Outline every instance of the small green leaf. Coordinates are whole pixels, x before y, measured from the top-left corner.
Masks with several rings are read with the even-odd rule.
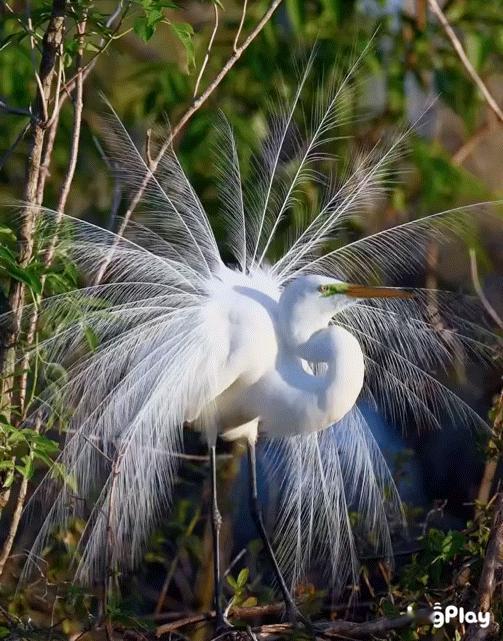
[[[240,572],[237,578],[237,584],[239,588],[243,588],[246,584],[249,576],[249,569],[247,568],[243,568]]]
[[[195,68],[195,56],[194,47],[192,39],[194,32],[192,26],[188,23],[179,22],[181,23],[171,23],[171,27],[174,33],[184,47],[187,60],[187,67],[189,71]]]
[[[155,30],[154,26],[148,24],[148,22],[145,16],[141,16],[143,17],[136,18],[133,25],[133,30],[144,42],[148,42],[154,34]]]
[[[234,578],[230,575],[227,575],[226,579],[228,584],[235,590],[238,590],[239,588],[238,584]]]

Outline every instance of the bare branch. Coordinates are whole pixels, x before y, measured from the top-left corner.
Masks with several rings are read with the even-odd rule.
[[[372,621],[356,622],[341,620],[317,622],[316,629],[323,638],[333,637],[334,639],[343,637],[352,639],[365,638],[393,630],[403,629],[413,625],[417,626],[431,624],[431,610],[420,610],[415,613],[408,613],[396,618],[380,618]],[[215,612],[208,612],[187,617],[159,626],[156,631],[157,638],[169,634],[183,627],[211,620],[215,617]],[[277,613],[277,603],[270,606],[257,606],[249,608],[232,608],[231,613],[238,618],[255,618]],[[288,623],[280,623],[258,626],[252,630],[261,638],[289,634],[292,630],[292,625]]]
[[[233,48],[234,52],[236,52],[238,48],[238,44],[239,40],[243,27],[246,15],[247,9],[247,0],[243,0],[243,5],[240,23],[234,39]]]
[[[221,70],[203,93],[194,100],[161,147],[151,166],[145,176],[140,186],[132,198],[117,233],[117,238],[113,244],[108,255],[103,262],[94,280],[94,284],[98,284],[101,280],[111,259],[118,240],[124,233],[133,212],[143,196],[145,190],[164,155],[176,137],[186,124],[208,99],[217,88],[248,47],[259,34],[275,12],[282,0],[273,0],[268,9],[242,44],[227,61]]]
[[[489,106],[496,115],[499,121],[503,123],[503,112],[498,105],[496,101],[485,84],[476,71],[467,56],[459,39],[438,4],[437,0],[428,0],[431,9],[438,19],[451,42],[457,54],[469,75],[481,92]]]
[[[33,114],[27,109],[9,106],[3,99],[0,99],[0,110],[6,113],[13,115],[25,116],[29,118],[33,118]]]
[[[478,274],[477,262],[475,250],[472,247],[469,251],[470,259],[470,265],[472,282],[475,290],[479,298],[485,309],[499,328],[503,330],[503,321],[490,302],[484,292]]]
[[[196,98],[199,90],[200,83],[202,78],[208,62],[215,37],[218,30],[219,20],[218,6],[215,2],[213,5],[214,13],[214,27],[210,38],[205,56],[199,73],[196,81],[194,90],[193,97]]]
[[[495,505],[490,537],[487,546],[481,575],[479,583],[478,596],[478,609],[482,612],[490,612],[492,601],[496,587],[496,571],[501,565],[501,556],[503,553],[503,493],[499,493]],[[462,641],[478,641],[486,638],[494,633],[497,626],[492,620],[492,625],[485,628],[481,628],[478,623],[471,624],[463,637]]]
[[[43,50],[38,74],[36,74],[38,90],[31,130],[32,145],[27,165],[27,177],[24,198],[26,205],[22,213],[18,236],[17,247],[18,261],[21,267],[27,265],[32,255],[34,239],[33,235],[35,220],[38,208],[36,199],[45,133],[44,123],[47,119],[47,104],[51,93],[56,62],[64,36],[66,0],[53,0],[52,11],[43,40]],[[6,349],[2,350],[2,360],[0,367],[4,374],[3,394],[9,399],[12,387],[13,365],[14,356],[13,349],[19,336],[24,295],[24,284],[17,280],[12,280],[9,293],[9,306],[12,313],[12,326],[3,338],[3,343]]]

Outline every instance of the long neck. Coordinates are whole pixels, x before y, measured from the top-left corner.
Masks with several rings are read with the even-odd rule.
[[[297,346],[297,354],[303,359],[311,363],[326,363],[328,367],[326,373],[323,377],[323,393],[327,409],[330,413],[332,421],[340,420],[354,405],[363,386],[364,374],[364,360],[361,348],[355,337],[349,332],[339,326],[331,326],[316,332],[304,343]]]

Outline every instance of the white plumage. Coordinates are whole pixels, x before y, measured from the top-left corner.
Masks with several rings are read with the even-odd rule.
[[[139,562],[151,528],[168,507],[176,477],[176,453],[182,450],[184,424],[202,431],[211,447],[219,433],[226,438],[265,438],[264,463],[282,489],[275,538],[279,562],[293,584],[316,558],[322,557],[330,580],[339,588],[356,568],[356,550],[348,512],[356,508],[378,548],[388,555],[391,549],[387,521],[389,510],[400,516],[399,503],[391,476],[356,399],[387,407],[395,421],[437,424],[441,415],[482,423],[472,410],[435,378],[433,371],[446,366],[466,347],[483,355],[492,353],[484,345],[493,335],[469,318],[471,305],[437,291],[436,304],[447,320],[430,319],[426,292],[417,290],[413,298],[367,299],[339,291],[328,296],[325,287],[352,281],[396,279],[422,264],[425,246],[431,238],[439,242],[481,206],[441,213],[326,249],[328,241],[339,239],[348,219],[363,212],[365,203],[383,191],[383,180],[402,143],[403,134],[382,153],[374,149],[363,155],[341,185],[320,175],[320,165],[330,160],[322,145],[333,133],[350,77],[327,88],[302,141],[293,122],[300,103],[304,76],[291,103],[272,119],[271,132],[255,165],[255,178],[248,187],[242,185],[235,142],[227,122],[222,125],[220,151],[222,212],[228,233],[225,248],[237,262],[225,266],[209,220],[173,152],[168,153],[147,185],[141,215],[128,225],[125,238],[69,216],[64,219],[59,257],[76,263],[85,282],[91,283],[106,261],[104,281],[43,301],[43,320],[54,332],[37,347],[46,362],[47,389],[42,403],[49,417],[63,407],[72,414],[61,461],[73,475],[79,500],[70,484],[60,488],[33,549],[40,550],[55,524],[83,514],[88,520],[77,561],[79,578],[89,580],[102,574],[104,565],[133,567]],[[133,192],[150,172],[118,120],[111,119],[110,151],[125,183]],[[276,261],[267,258],[281,224],[286,222],[306,181],[317,182],[323,196]],[[52,212],[45,212],[40,221],[40,251],[54,230]],[[96,497],[90,512],[83,498]],[[114,545],[104,545],[112,530]]]

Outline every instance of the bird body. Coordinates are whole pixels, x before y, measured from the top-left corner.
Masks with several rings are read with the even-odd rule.
[[[273,437],[294,436],[323,430],[343,417],[355,403],[363,385],[364,367],[362,350],[356,338],[347,330],[336,326],[328,327],[329,322],[341,304],[323,297],[318,288],[334,280],[321,276],[300,277],[287,286],[282,294],[278,286],[264,269],[248,275],[224,267],[210,289],[206,326],[221,350],[223,362],[217,373],[216,389],[221,390],[202,411],[205,419],[212,413],[218,431],[228,440],[243,437],[255,439],[258,432]],[[326,364],[318,376],[312,368],[314,364]],[[203,419],[195,418],[195,424],[201,424]]]
[[[392,554],[388,517],[400,523],[403,515],[393,479],[367,421],[364,404],[382,408],[394,422],[439,426],[439,410],[460,422],[485,423],[436,376],[466,349],[492,359],[494,334],[480,326],[481,312],[440,291],[433,293],[437,318],[432,322],[430,293],[354,283],[394,282],[422,267],[425,249],[459,228],[464,216],[471,222],[478,205],[434,214],[356,238],[346,233],[348,220],[362,214],[371,198],[386,192],[383,182],[403,140],[403,133],[383,152],[376,147],[360,155],[340,183],[320,171],[333,158],[322,149],[332,141],[340,113],[345,113],[348,76],[316,99],[305,142],[301,140],[294,116],[305,112],[300,93],[309,71],[309,64],[290,105],[278,109],[260,155],[252,163],[255,178],[243,187],[233,132],[224,120],[219,148],[221,215],[226,235],[217,242],[209,219],[173,149],[169,149],[153,174],[117,117],[110,120],[108,150],[124,186],[143,191],[142,212],[122,226],[123,236],[65,215],[61,234],[61,215],[47,210],[40,213],[39,250],[42,256],[58,234],[62,242],[55,252],[74,264],[82,278],[73,290],[43,299],[40,312],[54,333],[33,347],[48,365],[39,413],[58,418],[63,405],[71,417],[59,463],[75,483],[63,483],[38,533],[33,558],[43,550],[54,527],[77,515],[88,520],[79,549],[77,578],[90,583],[112,567],[132,567],[139,563],[153,525],[169,506],[175,490],[184,426],[199,429],[209,448],[214,495],[213,512],[217,524],[215,456],[217,437],[248,440],[253,509],[257,513],[255,440],[264,441],[258,452],[267,475],[281,488],[275,526],[276,563],[269,541],[265,543],[286,601],[289,595],[278,571],[281,566],[293,586],[321,554],[329,583],[342,590],[349,575],[357,577],[357,550],[349,511],[358,509],[360,525],[370,533],[369,540],[385,556]],[[299,213],[300,195],[307,181],[321,193],[304,216]],[[276,237],[287,222],[293,228],[280,254]],[[257,516],[257,528],[266,541],[264,525]],[[113,529],[113,548],[103,546]],[[24,306],[28,324],[31,306]],[[98,497],[87,512],[90,497]],[[233,256],[226,266],[223,256]]]

